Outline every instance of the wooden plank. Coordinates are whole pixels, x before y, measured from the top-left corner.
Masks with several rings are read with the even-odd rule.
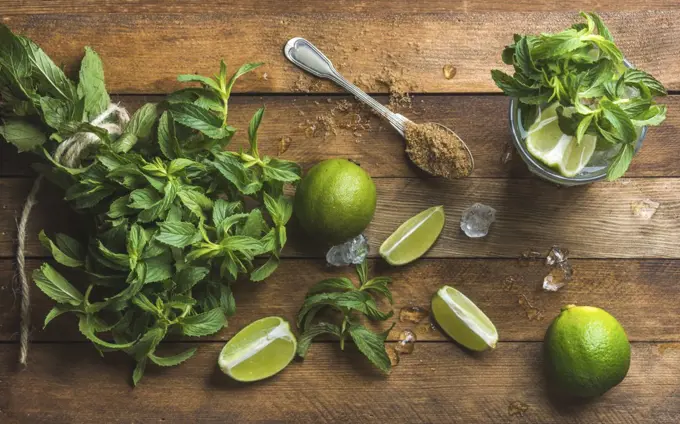
[[[374,177],[425,177],[423,173],[410,164],[403,151],[403,142],[399,135],[373,115],[364,111],[355,112],[356,104],[349,96],[266,96],[262,97],[238,96],[233,98],[230,110],[230,123],[240,129],[234,140],[234,148],[245,145],[246,129],[253,112],[264,104],[267,110],[259,135],[262,153],[273,155],[279,154],[282,139],[289,141],[289,147],[281,157],[299,162],[306,168],[323,159],[335,157],[348,158],[358,162]],[[475,170],[470,178],[491,177],[505,177],[522,178],[530,175],[524,164],[516,153],[508,163],[503,164],[501,160],[511,139],[507,118],[508,98],[501,96],[434,96],[416,95],[413,100],[413,108],[404,112],[405,116],[420,122],[428,121],[439,122],[453,129],[468,143],[475,157]],[[676,128],[680,125],[680,96],[674,95],[664,100],[669,110],[667,120],[662,127],[650,129],[643,148],[634,161],[626,177],[661,177],[680,176],[680,150],[675,147],[680,141]],[[30,154],[18,154],[13,146],[0,141],[0,176],[33,175],[29,164],[36,158]],[[159,102],[163,97],[151,96],[119,96],[114,99],[132,110],[136,110],[143,102]],[[326,134],[322,128],[314,130],[319,116],[333,118],[337,134]],[[339,110],[351,100],[352,111]]]
[[[289,3],[272,0],[248,0],[230,1],[220,0],[209,2],[197,0],[163,1],[155,0],[124,2],[105,0],[88,0],[75,2],[71,0],[53,0],[49,2],[38,2],[22,0],[0,0],[0,15],[11,15],[65,13],[92,14],[107,13],[219,13],[227,11],[231,13],[284,14],[290,13],[291,9]],[[375,0],[368,2],[358,2],[350,0],[340,0],[332,2],[321,0],[297,0],[295,4],[295,13],[367,13],[371,14],[404,13],[480,12],[496,11],[564,11],[564,4],[548,0],[519,0],[511,2],[490,2],[486,0],[431,0],[419,3],[408,0]],[[633,11],[677,9],[679,4],[672,0],[650,0],[645,2],[606,0],[598,1],[596,5],[590,0],[573,0],[568,5],[573,10],[590,10],[595,7],[598,11]]]
[[[140,385],[133,390],[128,384],[132,364],[121,354],[107,354],[103,359],[89,346],[81,344],[41,344],[33,347],[28,368],[20,372],[15,371],[15,345],[0,344],[0,416],[7,422],[60,422],[99,423],[104,416],[109,423],[162,421],[170,423],[199,422],[272,422],[311,423],[352,422],[504,423],[518,421],[529,423],[676,423],[680,410],[677,382],[680,377],[680,351],[675,344],[633,344],[631,368],[626,379],[618,386],[600,398],[587,402],[577,402],[549,395],[542,371],[541,343],[501,343],[496,351],[472,356],[452,343],[425,343],[418,345],[412,355],[404,357],[389,377],[379,376],[349,345],[343,354],[336,344],[314,344],[305,362],[295,362],[271,380],[249,385],[237,384],[221,374],[215,364],[222,343],[201,344],[195,357],[178,367],[160,370],[150,365]],[[512,415],[519,409],[526,409],[521,416]],[[179,350],[193,345],[173,346]]]
[[[246,62],[263,61],[269,65],[246,77],[235,87],[237,91],[290,92],[310,85],[312,80],[288,63],[282,54],[283,44],[293,36],[306,37],[319,46],[349,79],[361,80],[368,91],[386,91],[386,87],[375,80],[383,78],[387,68],[415,92],[498,92],[489,75],[490,69],[502,66],[501,53],[503,47],[511,42],[513,33],[536,33],[561,30],[578,20],[575,12],[414,13],[375,15],[360,12],[344,14],[329,13],[272,15],[235,15],[225,11],[221,13],[152,14],[61,14],[4,16],[2,21],[13,29],[35,40],[59,63],[65,64],[67,71],[73,72],[82,55],[84,43],[94,47],[106,63],[108,88],[115,93],[153,93],[166,92],[177,87],[176,74],[197,72],[210,75],[216,71],[220,58],[225,58],[232,68]],[[671,42],[680,36],[680,10],[663,11],[609,12],[602,14],[623,52],[632,63],[655,75],[671,90],[680,90],[680,44]],[[442,67],[448,63],[457,69],[456,77],[450,80],[443,77]],[[339,90],[327,82],[311,90],[326,92]]]
[[[573,281],[556,293],[544,292],[541,288],[542,280],[549,270],[541,261],[523,262],[515,260],[477,260],[450,259],[446,260],[421,260],[408,267],[388,267],[382,261],[370,260],[371,274],[393,277],[395,325],[389,340],[397,340],[401,330],[413,329],[419,340],[443,341],[448,339],[430,325],[431,321],[427,317],[417,323],[398,319],[402,308],[418,306],[428,309],[432,294],[444,284],[454,285],[476,303],[495,323],[502,341],[541,341],[549,323],[565,304],[591,305],[604,308],[620,320],[632,341],[680,341],[680,317],[677,313],[677,282],[680,278],[680,260],[572,260],[575,273]],[[321,279],[344,275],[354,278],[351,268],[339,269],[326,267],[323,260],[286,259],[266,284],[240,283],[234,286],[237,310],[227,329],[204,340],[226,340],[254,319],[270,315],[282,316],[293,322],[308,288]],[[83,341],[73,317],[58,318],[43,331],[42,324],[45,316],[54,303],[35,287],[32,291],[32,341]],[[19,303],[13,294],[13,263],[9,260],[0,260],[0,341],[17,340]],[[37,260],[29,260],[28,268],[29,273],[41,263]],[[382,305],[383,310],[389,310],[389,305]]]
[[[571,249],[573,257],[590,258],[680,258],[678,243],[680,236],[680,179],[668,178],[624,179],[617,182],[562,189],[538,180],[473,179],[465,181],[455,181],[381,178],[375,180],[378,196],[376,214],[366,233],[375,254],[379,245],[404,221],[425,208],[439,204],[444,204],[448,219],[440,239],[428,253],[427,257],[496,257],[515,258],[531,247],[544,250],[555,244]],[[32,256],[45,254],[37,240],[38,231],[44,227],[48,233],[63,228],[76,230],[82,221],[66,209],[53,188],[45,188],[40,192],[41,203],[35,208],[28,227],[27,253]],[[32,183],[28,178],[0,179],[0,257],[12,256],[15,235],[15,219],[22,207],[24,198]],[[497,208],[496,220],[488,236],[482,239],[468,239],[459,228],[461,212],[476,201]],[[291,240],[283,254],[298,257],[319,257],[325,250],[303,234],[294,221],[290,228]],[[647,199],[661,204],[650,220],[636,214],[636,204]]]

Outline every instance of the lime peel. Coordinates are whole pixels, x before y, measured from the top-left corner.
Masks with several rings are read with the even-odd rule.
[[[481,338],[487,345],[493,349],[497,344],[498,335],[494,332],[488,332],[473,319],[457,304],[453,300],[446,290],[448,286],[443,286],[438,292],[438,294],[447,305],[465,324],[465,325]],[[469,299],[459,292],[460,295],[469,300]]]
[[[444,226],[445,220],[445,215],[442,205],[432,207],[421,212],[410,218],[400,225],[381,245],[379,251],[380,255],[391,265],[403,265],[411,262],[417,259],[426,253],[436,241]]]

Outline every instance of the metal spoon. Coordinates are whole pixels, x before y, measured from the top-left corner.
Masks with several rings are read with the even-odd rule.
[[[404,116],[393,112],[344,78],[334,67],[330,60],[316,47],[304,38],[297,37],[289,40],[284,47],[284,55],[293,63],[302,69],[318,77],[331,80],[353,95],[361,102],[372,108],[377,114],[385,119],[402,137],[406,138],[406,127],[415,124]],[[452,161],[450,157],[436,158],[426,158],[410,154],[412,150],[407,147],[406,151],[412,162],[425,171],[433,175],[449,177],[441,172],[441,166],[432,166],[431,160],[439,160],[444,163]],[[473,158],[469,148],[452,130],[440,124],[435,124],[451,134],[463,147],[466,152],[470,163],[469,171],[457,177],[468,176],[474,167]],[[436,148],[433,144],[432,155],[446,155],[447,149]],[[428,142],[434,143],[434,139]],[[450,140],[447,136],[445,140]]]

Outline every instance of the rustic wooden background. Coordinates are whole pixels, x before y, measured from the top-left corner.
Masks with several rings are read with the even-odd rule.
[[[45,332],[35,325],[27,370],[17,370],[18,299],[14,298],[13,249],[16,217],[31,184],[30,157],[19,156],[3,144],[0,153],[0,422],[298,422],[376,422],[677,423],[680,417],[680,143],[680,4],[675,0],[469,1],[348,0],[122,1],[32,1],[0,0],[0,20],[33,39],[70,72],[79,61],[84,44],[94,47],[104,59],[109,90],[131,109],[179,86],[174,77],[181,73],[213,73],[222,57],[234,68],[243,62],[263,60],[268,65],[240,81],[231,111],[231,123],[242,129],[259,104],[268,105],[261,136],[268,154],[277,154],[282,137],[292,142],[282,157],[310,166],[322,158],[340,157],[356,159],[374,177],[378,190],[378,210],[367,234],[373,248],[371,267],[394,278],[395,311],[407,305],[428,305],[431,294],[442,284],[456,285],[482,308],[495,323],[502,339],[495,351],[472,356],[437,332],[419,328],[415,352],[403,358],[388,378],[377,374],[357,353],[341,352],[335,342],[317,342],[304,363],[295,362],[273,379],[245,386],[230,381],[216,369],[217,354],[229,336],[254,319],[274,314],[293,319],[309,285],[339,271],[327,269],[319,253],[296,231],[281,268],[265,284],[244,284],[236,290],[238,312],[224,333],[201,341],[198,355],[178,368],[160,370],[150,366],[139,388],[130,388],[131,362],[122,354],[108,354],[102,359],[78,333],[71,318],[58,318]],[[601,12],[626,56],[636,65],[656,75],[670,91],[668,121],[660,128],[653,128],[624,180],[562,190],[530,176],[518,158],[502,163],[509,136],[507,120],[508,99],[499,94],[489,76],[490,69],[501,66],[500,51],[515,32],[553,31],[572,24],[583,7]],[[389,68],[402,74],[414,94],[411,108],[400,111],[414,120],[440,122],[454,129],[471,146],[478,167],[469,179],[453,182],[425,178],[406,162],[399,137],[373,120],[369,129],[310,134],[310,124],[349,98],[327,83],[318,84],[288,63],[281,53],[283,44],[293,36],[305,36],[326,52],[348,77],[365,81]],[[626,381],[598,400],[574,403],[550,396],[541,373],[541,341],[548,323],[567,302],[604,307],[622,322],[632,342],[632,365]],[[376,247],[401,221],[434,204],[444,204],[448,221],[439,241],[423,260],[403,268],[390,268],[374,256]],[[30,226],[29,269],[37,266],[45,255],[37,240],[38,230],[77,229],[78,219],[59,199],[61,194],[44,189]],[[516,259],[527,249],[548,250],[554,243],[571,250],[575,280],[556,294],[541,291],[541,282],[548,269],[539,262],[524,265]],[[498,219],[487,238],[469,241],[457,227],[461,211],[475,201],[496,207]],[[33,321],[40,324],[51,302],[34,289]],[[648,199],[661,204],[651,219],[635,215],[635,203]],[[454,79],[444,79],[441,68],[449,63],[457,69]],[[398,322],[390,340],[413,324]],[[368,87],[384,94],[385,86]],[[183,341],[167,343],[179,349]]]

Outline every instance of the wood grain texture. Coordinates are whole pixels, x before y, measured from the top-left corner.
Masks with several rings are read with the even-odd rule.
[[[197,0],[148,0],[142,1],[88,0],[75,2],[71,0],[51,0],[47,2],[38,2],[26,0],[0,0],[0,15],[23,15],[53,13],[57,11],[64,13],[95,14],[104,13],[216,13],[228,11],[232,13],[281,14],[291,13],[291,8],[288,3],[275,0],[220,0],[208,2]],[[296,0],[294,8],[294,13],[365,13],[375,15],[394,13],[420,13],[506,11],[564,11],[564,3],[547,0],[520,0],[509,2],[492,2],[485,0],[430,0],[426,2],[414,2],[410,0],[375,0],[369,1],[339,0],[331,2],[323,0]],[[680,5],[674,0],[649,0],[644,2],[629,0],[620,1],[614,0],[571,0],[568,5],[572,10],[633,11],[679,9]]]
[[[601,183],[562,190],[540,180],[473,179],[455,181],[381,178],[375,180],[378,199],[376,213],[365,234],[371,242],[373,256],[381,243],[404,221],[424,209],[439,204],[444,205],[448,219],[439,239],[426,257],[494,257],[515,258],[528,249],[546,250],[555,244],[571,249],[572,257],[593,258],[680,258],[680,178],[623,179],[614,183]],[[44,251],[37,240],[37,234],[44,227],[48,233],[56,231],[77,232],[82,221],[60,199],[58,191],[49,185],[40,192],[41,203],[36,206],[28,226],[27,255],[32,256],[44,255]],[[0,257],[12,257],[15,234],[15,221],[33,180],[25,178],[0,179]],[[487,237],[480,239],[469,239],[460,231],[459,222],[462,211],[476,202],[481,202],[497,209],[496,221]],[[291,240],[284,251],[284,256],[307,257],[321,257],[324,250],[303,233],[293,220],[290,230]],[[646,199],[659,202],[660,206],[651,219],[635,216],[633,204]]]
[[[549,269],[540,261],[522,263],[516,260],[475,260],[449,259],[445,260],[422,260],[410,266],[397,268],[389,267],[381,261],[370,261],[371,274],[393,277],[392,289],[394,297],[395,327],[389,336],[389,340],[398,340],[399,333],[405,329],[415,330],[419,341],[443,341],[448,340],[440,331],[431,327],[429,317],[418,323],[399,320],[399,313],[403,307],[418,306],[429,309],[431,295],[445,283],[456,287],[477,304],[495,323],[502,341],[541,341],[550,322],[565,304],[591,305],[605,308],[620,321],[633,341],[680,341],[680,317],[677,313],[677,283],[680,279],[680,260],[572,260],[575,273],[574,280],[557,293],[544,292],[540,286]],[[255,319],[272,315],[281,316],[293,322],[309,287],[322,279],[344,275],[354,278],[351,268],[339,269],[326,267],[323,260],[305,260],[287,259],[265,284],[243,282],[234,286],[238,313],[230,319],[229,327],[220,333],[200,340],[224,341],[232,337],[236,332]],[[77,329],[76,318],[68,316],[58,318],[42,331],[43,318],[55,303],[33,285],[32,341],[85,341]],[[13,267],[10,260],[0,260],[0,341],[17,340],[19,302],[13,294]],[[28,264],[29,273],[42,262],[31,259]],[[522,299],[532,306],[521,306]],[[390,310],[385,303],[381,308]],[[77,285],[78,279],[71,279]]]
[[[5,423],[56,422],[100,423],[104,416],[107,423],[148,422],[257,422],[314,423],[354,422],[503,423],[513,422],[534,423],[676,423],[680,410],[677,382],[680,377],[680,350],[677,345],[633,343],[631,367],[626,380],[602,397],[588,402],[571,402],[547,395],[542,369],[541,343],[500,343],[496,351],[472,356],[452,343],[425,343],[417,345],[413,355],[405,356],[389,377],[378,375],[349,345],[343,354],[336,343],[315,343],[304,362],[296,362],[269,381],[247,385],[237,384],[221,374],[215,363],[222,343],[202,344],[196,356],[179,367],[162,370],[149,366],[139,387],[132,389],[128,382],[132,364],[121,354],[108,354],[102,359],[91,346],[80,344],[42,344],[33,346],[29,367],[21,372],[14,371],[15,345],[0,344],[0,417]],[[515,401],[527,407],[522,417],[511,415]],[[178,350],[188,345],[174,345]]]
[[[240,129],[231,146],[235,149],[246,144],[246,129],[254,111],[264,104],[267,108],[259,134],[261,152],[270,155],[278,155],[282,139],[290,141],[290,146],[280,157],[298,162],[307,169],[320,160],[337,157],[351,159],[359,163],[372,177],[427,177],[418,169],[411,165],[403,151],[404,143],[398,134],[374,116],[358,109],[343,112],[338,109],[348,101],[356,108],[356,104],[350,97],[342,96],[237,96],[232,98],[230,110],[230,123]],[[439,122],[455,130],[469,145],[475,157],[475,170],[470,178],[502,177],[525,178],[531,175],[517,153],[504,165],[501,160],[511,139],[507,118],[508,100],[505,96],[481,96],[477,95],[443,96],[415,95],[412,108],[402,111],[405,116],[419,122]],[[680,96],[672,95],[662,101],[668,105],[668,118],[660,128],[650,128],[642,149],[633,162],[626,177],[639,177],[680,176],[680,149],[675,148],[680,142]],[[18,154],[13,146],[0,141],[0,176],[33,175],[29,164],[36,158],[30,154]],[[159,102],[163,97],[153,96],[118,96],[114,99],[133,111],[146,102]],[[322,128],[314,129],[320,116],[333,118],[337,134],[326,134]],[[368,124],[366,129],[358,129],[357,120],[361,125]],[[378,100],[387,101],[382,95]]]
[[[73,72],[82,55],[84,43],[99,51],[105,63],[109,90],[116,93],[155,93],[166,92],[178,87],[177,74],[189,73],[214,74],[221,58],[225,58],[232,68],[246,62],[265,61],[267,66],[244,78],[235,88],[240,92],[291,92],[298,86],[296,80],[312,81],[283,57],[282,48],[286,41],[295,36],[302,36],[315,43],[349,79],[375,80],[388,67],[401,76],[415,92],[498,92],[490,77],[490,69],[502,66],[501,55],[502,48],[511,42],[513,33],[535,33],[561,30],[577,21],[576,12],[551,12],[413,13],[374,15],[361,12],[340,14],[332,13],[270,15],[264,14],[237,15],[226,12],[218,13],[156,14],[56,14],[3,16],[2,21],[13,29],[35,40],[59,63],[63,63],[69,72]],[[637,66],[653,74],[672,91],[680,89],[680,44],[674,42],[680,35],[680,10],[661,11],[608,12],[603,15],[625,56]],[[450,63],[458,70],[454,79],[444,79],[441,67]],[[327,81],[314,91],[339,91]],[[382,84],[367,84],[368,91],[386,91]]]

